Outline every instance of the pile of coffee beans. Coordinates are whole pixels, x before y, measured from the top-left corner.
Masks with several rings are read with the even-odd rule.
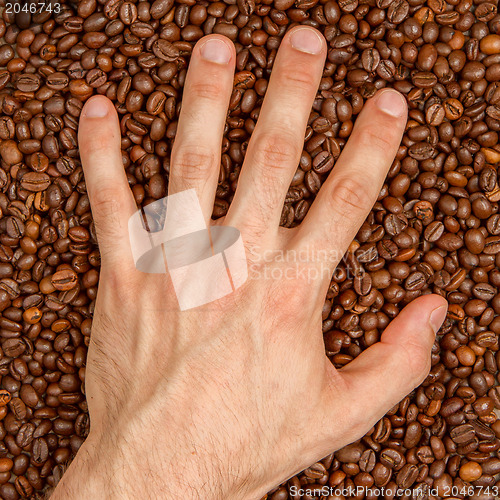
[[[417,498],[410,494],[396,495],[396,488],[434,487],[435,491],[419,498],[494,499],[500,471],[500,423],[494,411],[500,409],[500,390],[497,384],[500,324],[500,189],[497,170],[500,163],[500,19],[496,0],[153,0],[85,0],[54,4],[51,12],[8,14],[3,6],[0,26],[0,495],[1,499],[40,498],[55,485],[88,433],[89,421],[82,383],[99,275],[100,259],[78,151],[77,130],[82,104],[92,94],[104,94],[114,102],[120,118],[123,163],[138,206],[166,196],[170,152],[175,133],[189,57],[195,42],[208,33],[227,35],[237,46],[237,69],[225,133],[214,217],[224,216],[232,198],[249,139],[258,116],[280,40],[289,28],[300,23],[318,28],[328,41],[328,59],[307,128],[302,156],[286,199],[281,222],[286,228],[299,224],[342,150],[365,101],[382,87],[391,86],[406,95],[410,115],[403,140],[378,200],[333,278],[322,315],[327,356],[340,368],[380,338],[380,333],[408,302],[430,291],[447,297],[450,311],[432,351],[432,371],[422,385],[393,409],[363,438],[319,462],[267,495],[272,500],[319,498],[321,488],[384,487],[393,493],[333,494],[327,498]],[[302,496],[292,494],[301,486],[310,490]]]

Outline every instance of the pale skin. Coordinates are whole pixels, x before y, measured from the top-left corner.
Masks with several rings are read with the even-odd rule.
[[[348,142],[302,224],[293,230],[278,227],[284,198],[299,161],[307,121],[326,57],[326,42],[318,32],[308,27],[295,27],[284,37],[254,134],[250,140],[235,196],[225,219],[216,222],[239,228],[246,246],[263,252],[289,250],[329,251],[339,259],[328,262],[332,273],[311,281],[289,276],[275,279],[250,279],[237,291],[209,305],[181,312],[168,275],[143,274],[135,269],[128,237],[127,220],[137,209],[121,162],[119,122],[112,103],[103,96],[91,97],[82,111],[79,132],[80,151],[102,258],[101,275],[87,363],[85,387],[91,419],[91,432],[52,496],[52,500],[162,498],[259,500],[266,492],[321,458],[364,435],[387,411],[424,380],[430,370],[430,354],[436,333],[446,316],[447,304],[442,297],[428,294],[412,302],[387,326],[379,341],[338,371],[326,357],[321,328],[321,312],[331,275],[376,200],[397,151],[406,123],[406,105],[402,96],[393,90],[381,90],[365,104]],[[221,142],[233,81],[235,54],[233,43],[221,36],[211,35],[200,40],[194,48],[185,85],[182,109],[171,159],[169,194],[195,188],[208,223],[211,214],[220,166]],[[290,262],[265,264],[285,271]]]

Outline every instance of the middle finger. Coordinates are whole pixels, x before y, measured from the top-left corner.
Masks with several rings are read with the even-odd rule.
[[[298,165],[303,146],[306,125],[321,77],[326,53],[326,43],[321,34],[315,29],[301,26],[293,29],[284,37],[277,55],[269,85],[255,130],[249,143],[234,199],[227,214],[226,223],[240,228],[244,234],[252,232],[254,237],[270,231],[277,231],[284,201],[288,188]]]

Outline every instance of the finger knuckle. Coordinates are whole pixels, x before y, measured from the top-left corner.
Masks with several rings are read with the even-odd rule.
[[[338,211],[340,206],[342,211],[350,211],[363,212],[367,210],[371,204],[371,194],[363,182],[351,176],[343,176],[335,182],[331,199],[331,203],[335,208],[334,209]]]
[[[415,343],[409,343],[404,346],[405,352],[405,360],[409,368],[409,372],[413,379],[414,386],[416,386],[422,382],[428,374],[431,367],[431,358],[430,351],[422,345]]]
[[[80,149],[83,152],[94,153],[97,151],[103,151],[109,158],[110,144],[111,142],[117,150],[120,145],[120,125],[117,121],[113,121],[105,125],[95,125],[83,119],[80,123],[78,130],[78,137]]]
[[[210,80],[208,79],[204,79],[200,81],[196,81],[192,82],[189,86],[189,92],[191,97],[197,100],[205,100],[211,102],[218,102],[221,100],[221,96],[224,95],[224,89],[222,84],[215,79]]]
[[[281,324],[298,325],[303,314],[308,315],[310,312],[306,306],[307,302],[306,303],[303,291],[304,287],[304,282],[297,277],[290,276],[290,273],[285,272],[285,268],[275,267],[273,272],[274,276],[282,274],[281,286],[275,288],[269,298],[267,304],[273,315],[278,319]]]
[[[174,151],[172,157],[172,166],[173,172],[186,183],[190,183],[202,180],[205,181],[216,165],[216,157],[213,151],[207,148],[204,148],[198,145],[187,145],[179,145]]]
[[[280,69],[283,80],[286,84],[287,88],[294,94],[300,97],[302,102],[304,95],[316,91],[316,86],[310,68],[304,65],[287,63]]]
[[[271,131],[266,133],[257,138],[255,151],[254,160],[264,176],[270,175],[274,177],[277,173],[276,170],[281,171],[296,162],[297,158],[300,153],[297,141],[282,131],[278,132]]]
[[[91,205],[94,212],[101,215],[100,219],[103,215],[106,219],[117,217],[120,212],[120,191],[112,187],[101,187],[96,190],[91,198]]]
[[[122,212],[121,202],[122,196],[120,190],[110,187],[101,187],[95,191],[90,199],[91,203],[92,211],[94,215],[94,222],[98,238],[102,238],[111,237],[118,233],[121,229],[120,215]]]
[[[387,156],[388,152],[392,152],[397,145],[394,136],[393,132],[390,128],[383,126],[375,128],[372,126],[364,126],[359,130],[358,141],[358,146],[360,151],[367,150],[383,157]]]

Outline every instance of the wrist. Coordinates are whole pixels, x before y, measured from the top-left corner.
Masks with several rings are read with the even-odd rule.
[[[125,500],[135,500],[139,498],[154,498],[160,491],[163,498],[190,500],[227,500],[237,498],[241,500],[259,500],[266,493],[250,486],[250,482],[241,477],[236,470],[233,474],[218,469],[207,463],[201,471],[199,457],[192,457],[192,464],[182,458],[180,453],[164,453],[160,456],[153,454],[142,459],[116,446],[102,446],[105,440],[93,438],[92,432],[80,449],[51,496],[51,500]],[[166,460],[167,456],[175,457],[175,461]]]

